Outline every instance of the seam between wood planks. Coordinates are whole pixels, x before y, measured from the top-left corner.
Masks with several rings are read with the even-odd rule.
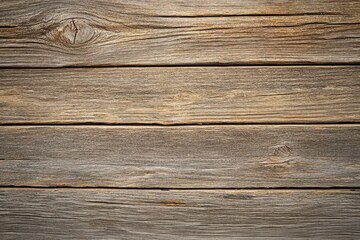
[[[119,123],[97,122],[67,122],[55,123],[47,122],[43,123],[37,122],[10,123],[0,123],[0,127],[35,126],[52,126],[56,127],[67,126],[120,126],[129,127],[133,126],[138,127],[144,126],[146,127],[150,126],[159,127],[173,127],[180,126],[178,127],[187,126],[247,126],[254,126],[258,125],[265,126],[270,126],[275,125],[273,126],[304,125],[356,125],[360,124],[360,122],[357,121],[353,122],[266,122],[268,123],[260,122],[261,123],[253,122],[238,122],[240,123],[232,122],[207,122],[201,123],[203,122],[195,123]]]
[[[90,69],[103,68],[181,68],[202,67],[206,68],[207,67],[243,67],[302,67],[324,67],[347,66],[360,66],[360,61],[358,62],[330,62],[318,63],[300,62],[296,63],[282,62],[275,62],[253,63],[243,63],[239,64],[227,63],[210,63],[178,64],[156,64],[152,65],[146,64],[136,64],[114,65],[94,65],[90,66],[72,65],[63,66],[45,67],[33,66],[35,67],[17,66],[0,66],[0,69],[77,69],[92,68]]]
[[[205,187],[197,188],[164,188],[158,187],[160,188],[154,187],[147,188],[141,187],[120,187],[98,186],[85,186],[81,187],[71,186],[30,186],[4,185],[0,185],[0,189],[14,189],[18,188],[21,189],[80,189],[78,190],[85,189],[99,189],[130,190],[148,190],[169,191],[173,190],[180,191],[191,191],[214,190],[247,190],[262,191],[260,190],[268,191],[279,190],[277,191],[296,190],[300,190],[298,191],[305,190],[312,191],[325,190],[323,191],[330,190],[360,190],[360,187],[346,187],[342,186],[322,187],[268,187],[270,188],[262,187],[252,187],[246,188],[248,187],[238,188],[203,188]]]

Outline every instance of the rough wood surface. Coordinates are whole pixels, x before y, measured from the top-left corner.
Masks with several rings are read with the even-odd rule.
[[[80,126],[40,127],[0,127],[0,186],[69,186],[82,187],[86,186],[125,187],[185,188],[231,188],[266,187],[331,187],[335,186],[360,187],[360,164],[360,125],[306,125],[232,126],[221,126],[156,127]]]
[[[0,5],[0,66],[50,67],[72,65],[92,66],[99,65],[145,65],[198,64],[251,64],[274,63],[360,63],[360,0],[299,0],[293,1],[247,0],[243,1],[231,0],[175,1],[163,0],[136,1],[116,0],[80,0],[76,1],[62,0],[35,0],[31,1],[17,0],[1,0]]]
[[[283,123],[306,122],[355,122],[360,120],[360,68],[356,66],[326,67],[217,67],[213,68],[201,67],[179,68],[150,68],[44,69],[9,69],[0,71],[0,123],[79,123],[83,122],[104,123],[157,123],[161,124],[178,123],[242,123],[246,122],[267,123],[279,122]]]
[[[126,240],[149,239],[251,239],[360,239],[360,191],[341,191],[337,190],[323,191],[226,191],[222,190],[190,191],[84,190],[69,189],[57,190],[0,189],[0,229],[1,239],[122,239]]]
[[[55,239],[164,239],[214,240],[223,239],[360,239],[360,0],[240,0],[159,0],[31,0],[0,0],[0,239]]]

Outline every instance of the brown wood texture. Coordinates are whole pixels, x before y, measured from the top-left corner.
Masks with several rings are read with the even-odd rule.
[[[219,190],[191,191],[117,190],[84,190],[70,189],[54,190],[0,189],[0,233],[2,239],[122,239],[127,240],[152,239],[281,239],[357,239],[360,234],[360,195],[358,190],[298,191],[289,190],[231,191]]]
[[[81,239],[187,239],[191,240],[246,239],[360,239],[360,0],[201,0],[197,1],[141,0],[137,1],[115,0],[0,0],[0,239]]]
[[[308,63],[360,63],[360,0],[305,0],[289,1],[251,0],[239,1],[235,0],[165,1],[86,0],[71,1],[67,0],[36,0],[32,1],[16,0],[1,0],[0,5],[0,66],[47,67],[76,65],[87,66],[109,65],[114,66],[129,65],[244,64],[274,64],[285,63],[289,64]]]
[[[5,127],[0,127],[0,186],[43,186],[100,187],[175,188],[208,188],[297,187],[360,187],[359,171],[360,141],[360,125],[274,125],[258,126],[191,126],[175,127],[97,126]]]
[[[20,123],[136,123],[179,124],[187,123],[284,123],[355,122],[360,119],[360,68],[356,66],[341,66],[307,67],[229,67],[149,68],[100,68],[90,69],[86,68],[54,69],[9,69],[0,71],[0,124]]]

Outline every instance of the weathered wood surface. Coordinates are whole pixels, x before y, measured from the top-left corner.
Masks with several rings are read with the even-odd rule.
[[[360,235],[360,192],[356,190],[352,191],[329,190],[325,191],[265,191],[226,191],[222,190],[188,191],[87,190],[67,189],[58,190],[20,189],[0,189],[0,229],[1,239],[124,239],[128,240],[139,239],[280,239],[358,239]]]
[[[0,5],[0,66],[52,67],[57,66],[80,65],[85,66],[116,65],[222,64],[335,63],[360,63],[360,0],[300,0],[294,1],[246,0],[162,1],[155,0],[143,1],[109,0],[80,0],[76,1],[62,0],[35,0],[31,1],[17,0],[1,0]]]
[[[123,68],[71,69],[5,69],[0,72],[0,123],[81,123],[86,122],[101,123],[157,123],[161,124],[182,123],[242,123],[246,122],[267,123],[279,122],[284,123],[305,122],[355,122],[360,120],[360,68],[356,66],[347,66],[307,67],[221,67],[209,68],[205,67],[175,68]]]
[[[360,125],[306,125],[232,126],[221,126],[154,127],[82,126],[38,127],[0,127],[0,186],[70,186],[81,187],[85,186],[178,188],[226,188],[277,187],[331,187],[335,186],[360,187],[360,147]]]
[[[131,1],[119,0],[32,0],[1,0],[0,5],[0,237],[0,239],[215,239],[360,239],[360,108],[360,67],[360,40],[360,0],[300,0],[294,1],[272,0]],[[258,65],[237,67],[210,67],[210,65]],[[315,190],[315,188],[342,187],[338,189]],[[119,68],[103,68],[103,66],[123,66]],[[203,123],[212,125],[184,126]],[[74,66],[69,68],[54,69],[63,66]]]

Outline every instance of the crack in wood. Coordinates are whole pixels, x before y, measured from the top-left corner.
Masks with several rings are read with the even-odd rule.
[[[72,19],[72,23],[75,30],[73,42],[73,44],[76,44],[77,35],[79,30],[77,27],[74,19]]]

